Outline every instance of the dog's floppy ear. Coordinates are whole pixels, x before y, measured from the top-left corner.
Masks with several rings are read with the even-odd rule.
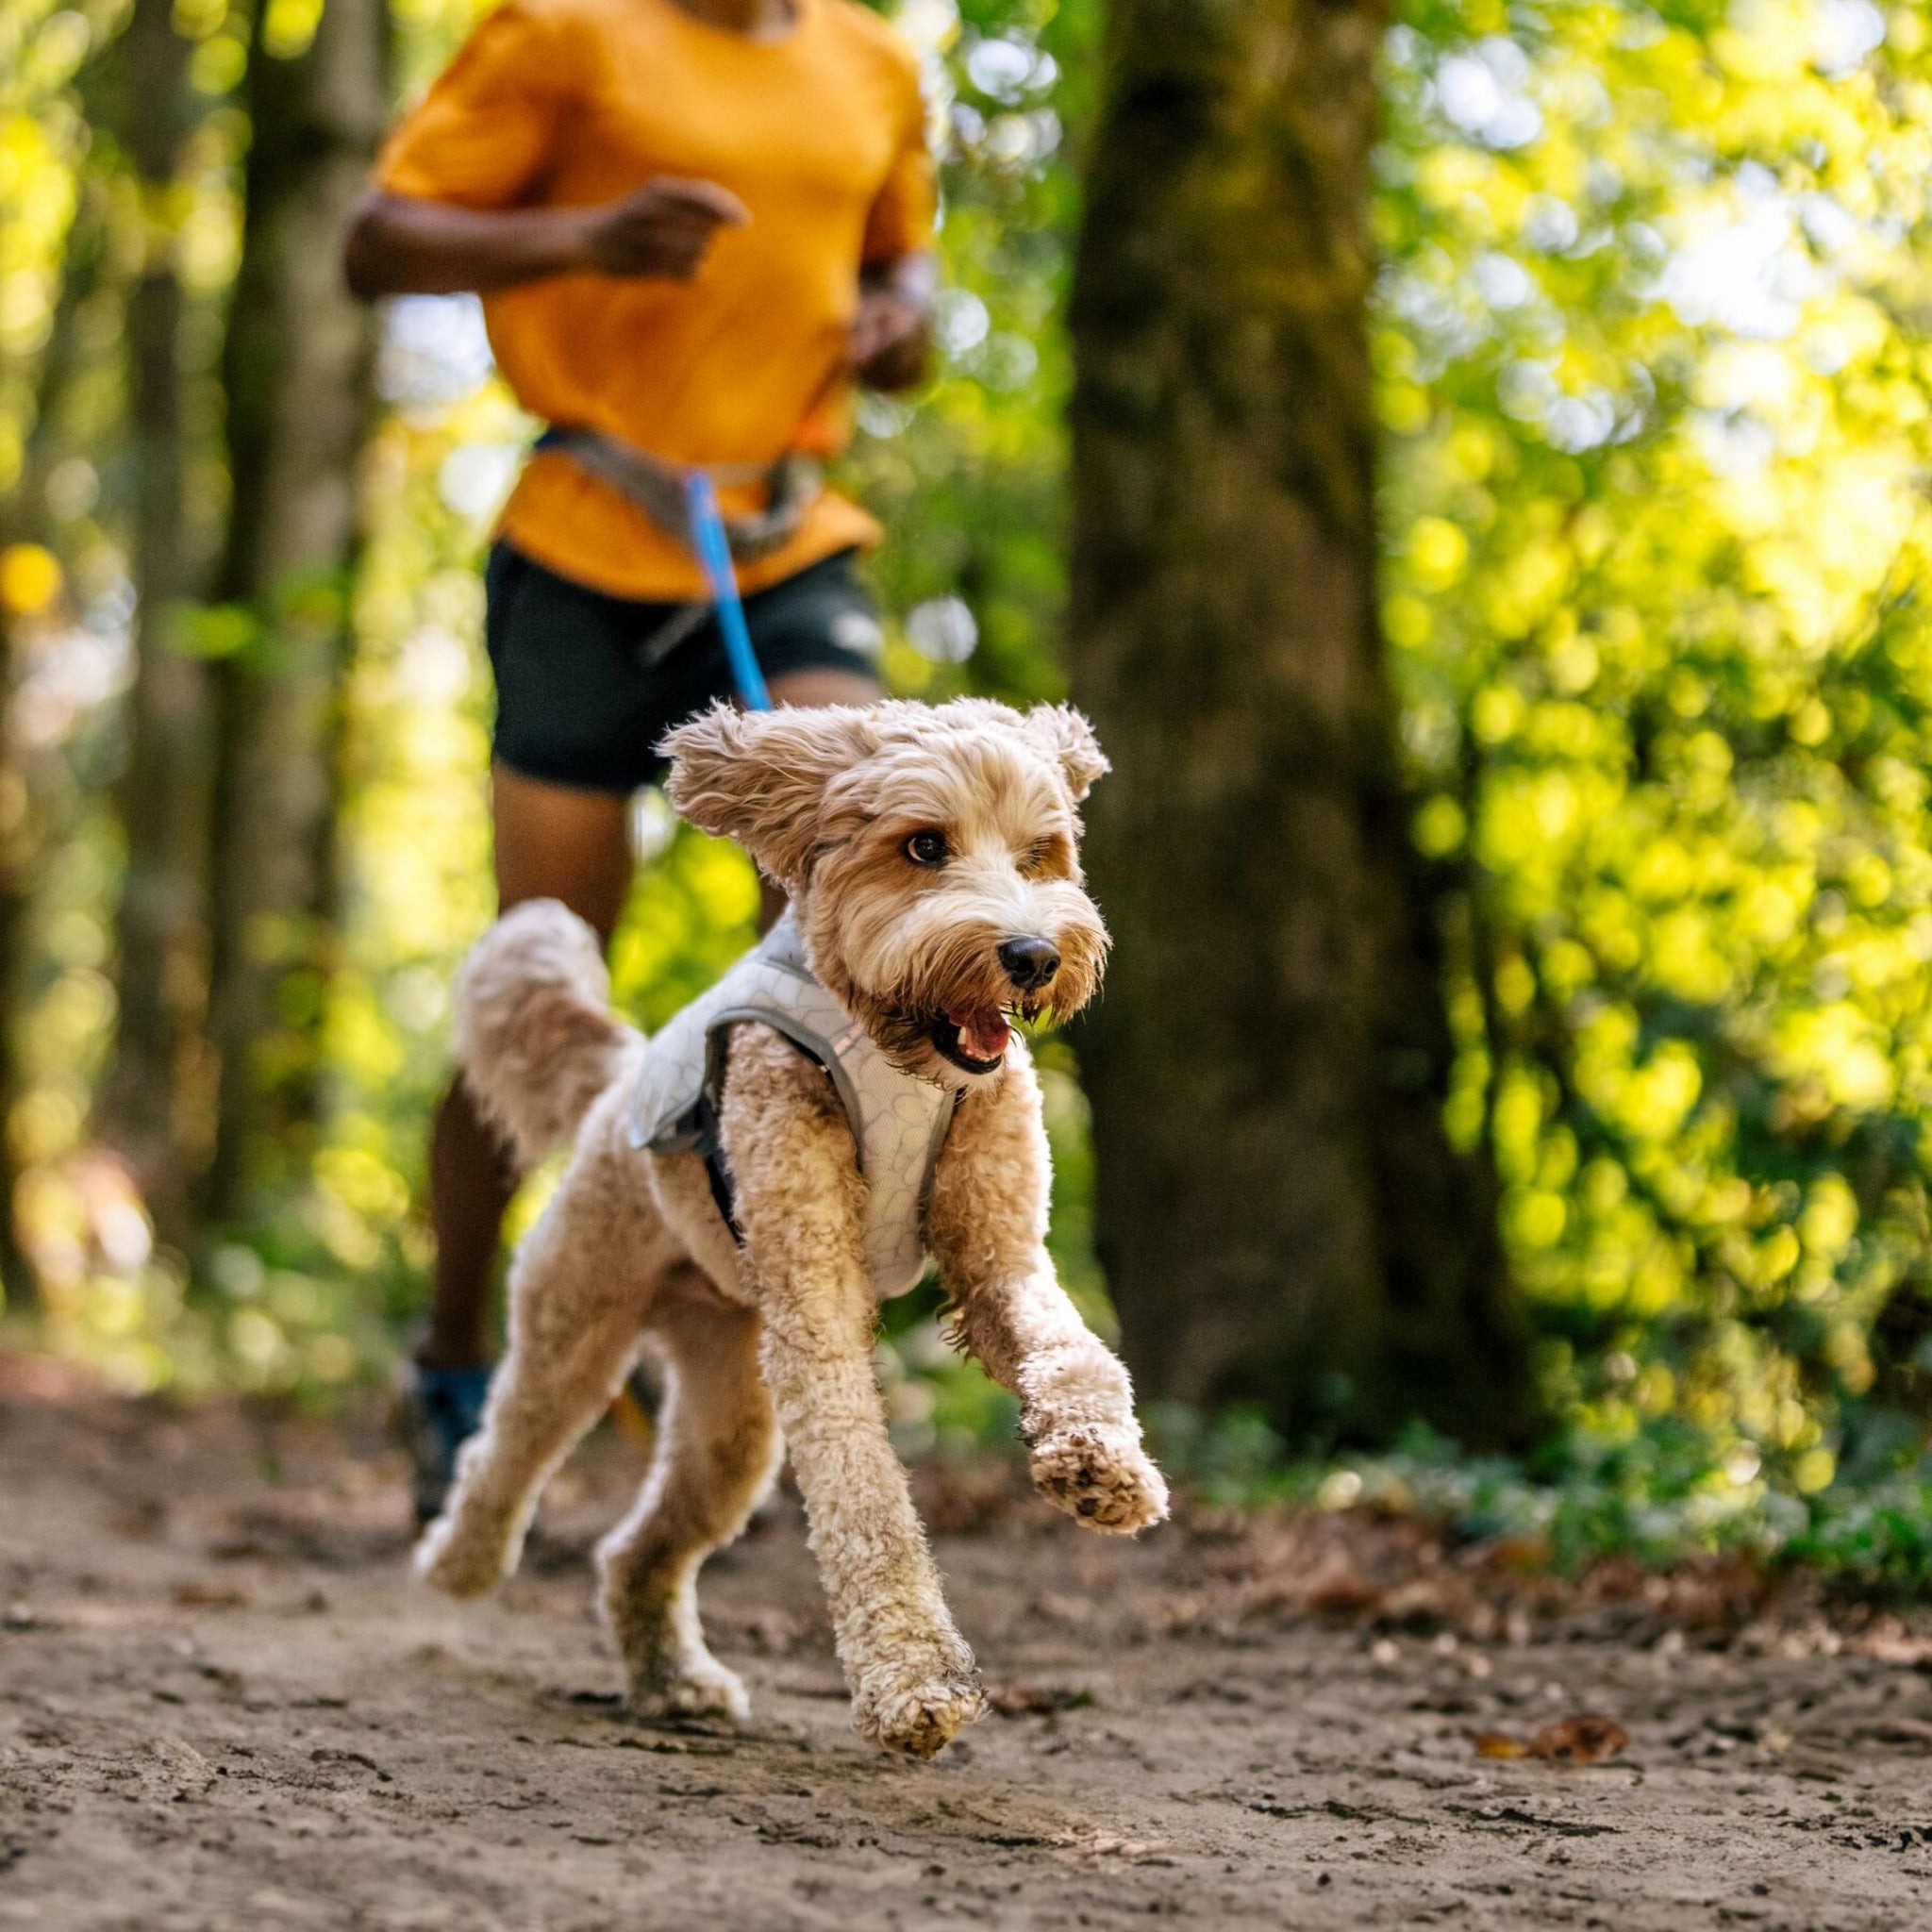
[[[1080,712],[1066,705],[1037,706],[1025,714],[1024,726],[1031,737],[1044,747],[1061,768],[1075,803],[1084,800],[1096,781],[1111,770],[1110,762],[1101,751],[1091,725]]]
[[[778,883],[794,887],[808,872],[817,842],[821,803],[826,783],[867,755],[872,746],[862,723],[864,710],[851,707],[802,708],[745,713],[722,700],[666,735],[658,749],[672,760],[664,788],[677,812],[702,830],[732,838],[743,846],[762,871]]]

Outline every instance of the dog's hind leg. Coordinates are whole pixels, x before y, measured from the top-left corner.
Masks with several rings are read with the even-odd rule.
[[[635,1507],[598,1549],[603,1607],[626,1666],[631,1707],[642,1714],[745,1716],[748,1703],[739,1678],[711,1657],[705,1644],[696,1603],[696,1575],[707,1556],[738,1535],[776,1472],[780,1451],[774,1417],[758,1368],[758,1323],[754,1312],[724,1301],[693,1266],[681,1266],[668,1276],[653,1301],[648,1330],[665,1355],[666,1383],[653,1466]]]
[[[569,1451],[608,1407],[636,1355],[651,1296],[677,1252],[651,1203],[644,1178],[614,1132],[599,1135],[594,1118],[582,1148],[514,1261],[509,1283],[509,1348],[492,1384],[482,1427],[461,1452],[450,1498],[417,1547],[417,1572],[435,1586],[459,1597],[481,1594],[513,1571],[543,1486]]]

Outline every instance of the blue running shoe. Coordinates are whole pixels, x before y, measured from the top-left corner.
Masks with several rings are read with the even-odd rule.
[[[439,1515],[454,1477],[458,1452],[480,1425],[493,1371],[491,1367],[440,1368],[410,1361],[404,1369],[398,1393],[397,1416],[399,1432],[412,1461],[414,1507],[418,1524],[425,1524]]]

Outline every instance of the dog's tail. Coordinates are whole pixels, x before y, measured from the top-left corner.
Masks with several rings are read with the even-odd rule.
[[[486,1117],[508,1134],[523,1163],[533,1164],[573,1139],[593,1102],[632,1058],[640,1036],[610,1013],[608,973],[591,928],[558,901],[546,899],[521,904],[500,918],[475,945],[457,982],[456,1049],[468,1085]]]

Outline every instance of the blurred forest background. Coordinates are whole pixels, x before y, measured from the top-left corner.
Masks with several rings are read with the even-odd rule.
[[[1932,17],[1907,0],[909,0],[891,11],[924,58],[945,193],[938,377],[911,403],[864,398],[850,475],[891,529],[875,566],[896,689],[1084,702],[1120,768],[1092,800],[1092,871],[1122,943],[1110,994],[1083,1033],[1046,1048],[1060,1265],[1158,1399],[1168,1450],[1213,1495],[1407,1500],[1583,1545],[1775,1547],[1915,1584],[1932,1579]],[[0,0],[0,1203],[8,1332],[85,1358],[129,1391],[225,1387],[320,1401],[387,1373],[423,1297],[425,1123],[444,1067],[450,974],[490,912],[479,552],[533,426],[495,382],[474,303],[405,299],[372,316],[341,291],[335,240],[387,123],[467,31],[469,0]],[[681,831],[651,794],[635,808],[643,868],[615,958],[620,998],[649,1024],[701,988],[752,936],[756,885],[736,852]],[[891,1311],[884,1369],[908,1444],[975,1441],[1005,1415],[918,1301]]]

